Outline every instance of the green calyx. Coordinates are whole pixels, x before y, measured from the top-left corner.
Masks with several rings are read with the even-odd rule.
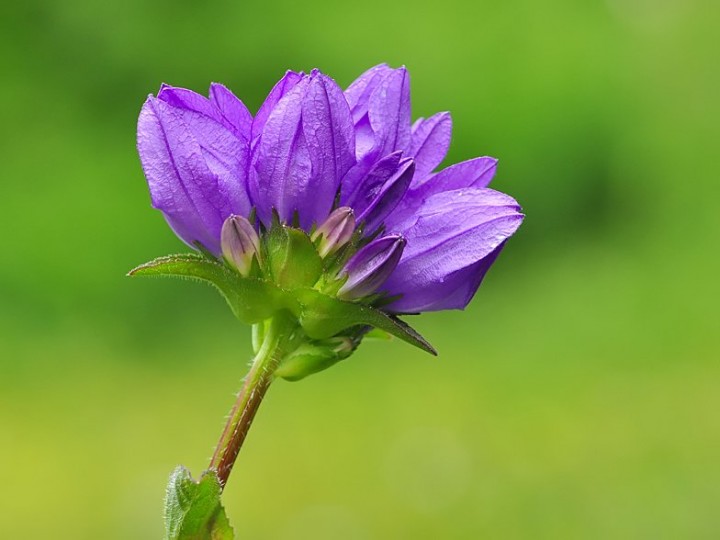
[[[301,230],[276,224],[266,235],[264,245],[268,261],[266,272],[272,281],[280,288],[286,290],[292,290],[304,287],[313,287],[323,275],[323,261],[307,234]]]
[[[276,222],[261,235],[257,253],[242,254],[251,263],[239,268],[225,250],[222,260],[208,254],[181,254],[162,257],[141,265],[129,272],[129,276],[171,276],[200,281],[213,285],[225,299],[236,317],[241,321],[255,326],[255,330],[261,332],[267,321],[283,313],[295,319],[304,336],[295,353],[291,353],[277,369],[277,376],[292,380],[298,380],[328,367],[350,355],[367,332],[374,328],[399,338],[430,353],[436,354],[431,345],[409,326],[398,318],[379,309],[385,299],[377,295],[353,301],[341,300],[335,296],[343,281],[340,271],[345,263],[361,246],[360,234],[356,234],[341,248],[323,258],[319,250],[320,241],[315,241],[303,230]]]
[[[351,355],[360,341],[347,337],[336,337],[325,340],[314,340],[304,342],[285,358],[284,358],[275,372],[275,376],[290,381],[298,381],[310,375],[324,370]]]

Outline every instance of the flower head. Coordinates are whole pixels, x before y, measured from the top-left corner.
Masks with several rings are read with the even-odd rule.
[[[512,197],[488,188],[498,161],[489,157],[479,157],[436,171],[449,148],[453,120],[446,111],[411,122],[410,79],[406,69],[379,65],[366,71],[344,91],[332,79],[317,70],[307,74],[289,71],[273,88],[255,116],[224,85],[212,84],[207,98],[189,90],[163,85],[156,97],[148,97],[138,120],[138,148],[155,209],[161,210],[173,230],[187,244],[217,258],[244,278],[260,280],[279,300],[266,309],[295,309],[301,322],[315,329],[321,316],[318,298],[336,299],[344,304],[361,304],[389,315],[466,307],[505,244],[522,222],[520,207]],[[254,260],[260,270],[249,274]],[[313,337],[324,340],[334,334]]]
[[[208,98],[189,90],[165,85],[143,105],[138,122],[137,145],[154,207],[160,210],[175,233],[199,253],[162,257],[133,269],[129,275],[173,275],[214,284],[239,319],[253,325],[253,343],[256,353],[211,460],[208,474],[196,484],[182,468],[174,473],[168,491],[166,518],[169,538],[184,525],[187,507],[176,503],[179,498],[205,501],[208,492],[216,504],[265,391],[276,378],[296,381],[323,370],[350,356],[373,327],[434,354],[434,348],[398,316],[404,314],[466,307],[492,264],[524,218],[514,198],[488,188],[497,164],[494,158],[480,157],[436,171],[449,148],[452,125],[450,114],[442,112],[411,123],[410,80],[406,69],[379,65],[364,73],[344,91],[318,69],[307,74],[288,71],[275,86],[254,116],[225,86],[211,84]],[[201,527],[206,538],[209,524],[202,522],[181,530],[194,538]],[[227,532],[225,513],[213,525],[212,535]],[[205,495],[188,499],[187,493]]]

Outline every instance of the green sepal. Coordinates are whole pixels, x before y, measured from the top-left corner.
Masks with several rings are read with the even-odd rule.
[[[403,321],[369,306],[358,303],[348,302],[331,297],[316,290],[306,288],[293,291],[297,304],[287,307],[294,312],[306,334],[313,339],[325,339],[333,336],[351,327],[361,325],[374,327],[387,332],[433,355],[437,355],[435,349],[418,333]]]
[[[266,240],[266,252],[269,270],[275,283],[280,287],[286,289],[293,289],[299,287],[308,287],[314,285],[321,276],[323,269],[323,262],[309,236],[302,230],[288,227],[277,223],[271,228]]]
[[[139,266],[128,273],[129,276],[172,276],[202,281],[213,285],[223,295],[236,317],[245,323],[252,324],[259,322],[272,316],[281,303],[282,292],[271,283],[260,279],[250,277],[244,278],[221,263],[196,254],[178,254],[159,258]]]
[[[308,376],[324,370],[351,355],[357,346],[357,342],[348,337],[337,337],[322,341],[304,342],[284,359],[273,375],[289,381],[298,381]]]
[[[220,499],[222,489],[216,474],[213,470],[207,471],[203,474],[198,482],[194,481],[188,470],[180,466],[173,471],[167,487],[165,503],[165,515],[166,533],[165,540],[233,540],[234,534]]]

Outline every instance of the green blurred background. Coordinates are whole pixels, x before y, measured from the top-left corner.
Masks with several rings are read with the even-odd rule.
[[[168,280],[130,280],[124,272],[147,259],[185,249],[151,205],[135,149],[135,123],[142,101],[164,81],[204,92],[210,81],[223,81],[254,110],[283,70],[321,68],[343,85],[375,63],[407,64],[412,76],[414,117],[450,109],[456,125],[448,163],[488,153],[502,160],[495,186],[520,200],[528,216],[467,311],[424,315],[412,321],[441,352],[438,360],[400,343],[366,343],[350,361],[298,384],[279,382],[266,400],[228,486],[225,503],[241,539],[395,539],[720,538],[720,368],[718,164],[720,72],[717,61],[720,6],[715,0],[530,0],[421,3],[251,2],[32,0],[4,5],[0,14],[1,219],[3,244],[0,291],[0,539],[151,539],[162,537],[162,497],[167,476],[178,462],[198,473],[205,467],[250,355],[249,335],[210,288]]]

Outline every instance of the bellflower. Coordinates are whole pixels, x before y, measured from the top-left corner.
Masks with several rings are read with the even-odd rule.
[[[190,90],[164,85],[144,103],[138,120],[137,143],[153,206],[160,210],[177,236],[199,253],[163,257],[134,269],[130,275],[174,275],[210,282],[221,292],[237,317],[252,325],[256,356],[209,468],[223,487],[260,399],[275,376],[295,381],[322,370],[351,355],[373,326],[434,354],[433,348],[398,316],[404,314],[466,307],[490,267],[524,218],[514,198],[489,188],[498,161],[482,156],[438,170],[451,142],[452,119],[445,111],[411,122],[410,78],[405,67],[394,69],[383,64],[369,69],[343,91],[333,80],[316,69],[308,74],[290,71],[275,85],[255,115],[225,86],[212,83],[207,98]]]
[[[495,172],[497,160],[487,157],[479,157],[447,168],[437,173],[432,173],[445,157],[450,143],[452,123],[449,113],[441,112],[426,119],[420,118],[411,125],[409,76],[405,68],[393,69],[385,65],[379,65],[367,71],[351,84],[345,93],[352,112],[357,141],[357,165],[342,188],[341,202],[355,192],[366,193],[377,183],[372,174],[363,171],[373,170],[392,156],[402,155],[416,163],[411,184],[396,198],[384,202],[391,207],[383,217],[386,230],[403,235],[408,244],[398,265],[383,286],[390,296],[398,295],[399,299],[385,309],[395,312],[417,312],[466,307],[507,239],[517,230],[523,218],[518,204],[511,197],[487,188]]]
[[[433,173],[444,158],[450,143],[452,123],[449,113],[439,113],[411,124],[409,76],[405,68],[393,69],[383,64],[365,72],[343,93],[334,81],[316,70],[308,75],[289,72],[276,84],[254,119],[241,101],[222,85],[212,84],[208,98],[187,90],[163,85],[157,97],[149,97],[138,122],[138,147],[155,208],[160,209],[177,235],[191,246],[220,255],[220,233],[224,220],[234,214],[248,216],[254,207],[262,226],[270,227],[274,211],[282,223],[296,223],[308,233],[325,221],[337,203],[352,210],[365,235],[379,230],[403,236],[408,244],[403,256],[380,290],[397,299],[384,309],[396,314],[466,307],[488,269],[523,218],[518,205],[512,198],[487,188],[496,170],[496,159],[482,156]]]

